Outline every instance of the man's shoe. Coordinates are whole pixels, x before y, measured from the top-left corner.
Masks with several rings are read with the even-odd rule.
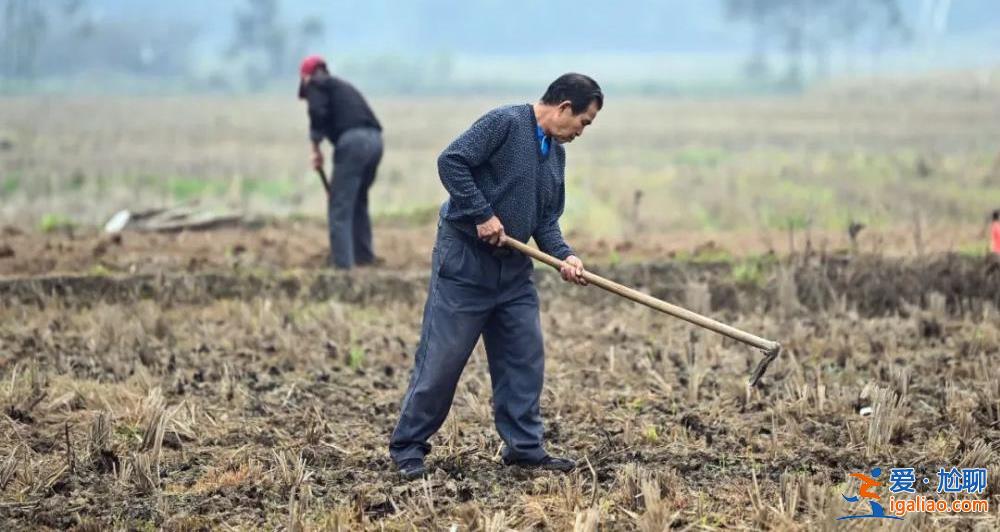
[[[547,455],[538,461],[533,462],[514,460],[503,458],[504,465],[513,466],[517,466],[526,469],[533,469],[553,471],[568,472],[576,468],[576,464],[573,460]]]
[[[398,465],[398,471],[405,480],[412,480],[423,477],[426,473],[426,469],[423,460],[418,458],[405,460]]]
[[[377,268],[385,266],[386,261],[383,257],[378,256],[371,259],[373,260],[362,262],[356,262],[356,266],[364,268]]]

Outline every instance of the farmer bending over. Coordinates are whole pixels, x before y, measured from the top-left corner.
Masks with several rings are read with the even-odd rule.
[[[403,398],[400,417],[390,440],[390,454],[405,479],[417,478],[425,473],[424,458],[431,448],[428,440],[442,425],[451,407],[458,380],[480,335],[484,339],[492,385],[495,424],[503,443],[503,464],[568,472],[576,466],[572,460],[550,456],[544,448],[539,403],[543,384],[544,352],[538,298],[532,279],[532,260],[503,246],[505,237],[525,242],[532,237],[540,249],[566,262],[560,273],[564,280],[585,285],[583,264],[565,242],[558,222],[564,208],[565,151],[562,145],[581,135],[603,106],[603,95],[597,83],[587,76],[572,73],[561,76],[550,85],[539,103],[498,107],[480,118],[445,149],[438,159],[439,176],[450,197],[441,208],[436,242],[432,255],[431,281],[423,316],[422,331],[407,392]]]
[[[324,161],[320,145],[325,137],[334,147],[334,168],[328,196],[328,223],[331,254],[328,265],[341,269],[374,264],[376,260],[373,249],[371,223],[368,210],[368,192],[374,180],[383,149],[380,123],[359,91],[346,81],[330,75],[324,60],[318,56],[309,56],[303,60],[300,70],[299,98],[307,101],[312,151],[312,166],[322,173]]]

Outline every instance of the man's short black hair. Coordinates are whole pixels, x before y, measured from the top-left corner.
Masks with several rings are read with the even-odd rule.
[[[575,73],[568,73],[561,76],[551,83],[541,99],[542,104],[557,105],[567,100],[571,102],[571,107],[574,114],[579,114],[587,110],[591,103],[596,101],[599,111],[603,106],[604,96],[600,87],[595,80],[586,75]]]
[[[995,220],[1000,220],[1000,210],[994,210],[992,214],[992,219]]]

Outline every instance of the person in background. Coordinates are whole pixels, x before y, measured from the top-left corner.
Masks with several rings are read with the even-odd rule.
[[[333,157],[334,167],[328,193],[328,223],[331,254],[327,265],[340,269],[377,264],[373,247],[371,223],[368,208],[368,194],[376,175],[377,168],[383,153],[382,128],[369,105],[359,91],[348,82],[331,75],[323,58],[312,54],[301,62],[300,73],[299,98],[307,102],[312,153],[311,160],[312,166],[323,175],[324,159],[320,144],[326,138],[334,147]]]
[[[1000,210],[996,210],[992,212],[991,235],[991,242],[992,244],[991,249],[993,253],[1000,254]]]

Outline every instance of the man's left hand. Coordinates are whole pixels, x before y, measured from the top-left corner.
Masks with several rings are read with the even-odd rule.
[[[563,260],[563,265],[560,270],[561,275],[564,281],[571,282],[584,286],[588,284],[588,283],[584,277],[584,265],[581,259],[574,255],[572,255]]]

